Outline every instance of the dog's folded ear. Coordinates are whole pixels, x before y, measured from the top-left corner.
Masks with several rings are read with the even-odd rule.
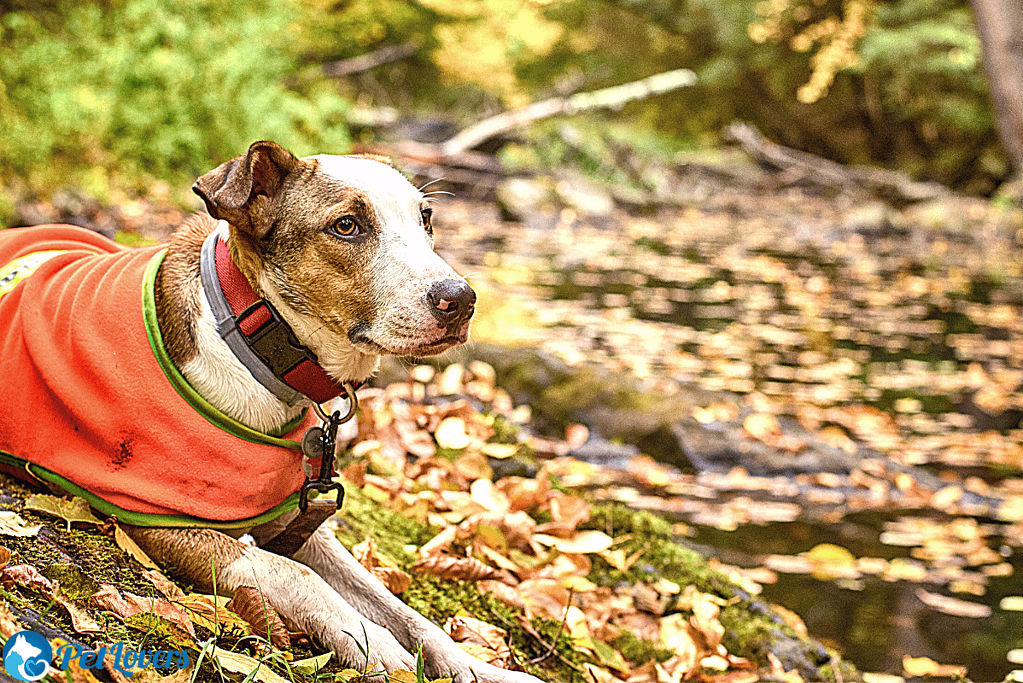
[[[268,207],[267,200],[273,199],[282,188],[284,179],[294,168],[299,160],[289,152],[272,141],[260,141],[252,144],[246,154],[228,161],[199,178],[193,186],[193,191],[203,199],[211,216],[228,221],[237,227],[248,230],[258,239],[270,226],[263,212]]]

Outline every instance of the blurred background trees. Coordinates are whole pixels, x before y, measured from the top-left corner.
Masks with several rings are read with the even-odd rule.
[[[353,139],[372,142],[377,129],[356,125],[365,112],[396,112],[405,125],[392,134],[423,138],[450,133],[477,119],[545,97],[607,86],[685,66],[698,74],[697,86],[609,112],[587,113],[578,126],[596,125],[627,142],[667,153],[716,145],[724,126],[736,118],[751,121],[773,140],[845,163],[881,165],[972,193],[989,194],[1012,175],[1009,157],[998,138],[982,61],[982,47],[968,0],[239,0],[99,0],[0,0],[0,184],[30,190],[71,182],[101,195],[111,182],[144,184],[156,178],[181,182],[242,149],[253,139],[271,136],[301,153],[346,149]],[[401,45],[406,57],[340,78],[328,77],[321,66]],[[518,152],[533,162],[558,163],[551,126],[538,125],[526,134]]]

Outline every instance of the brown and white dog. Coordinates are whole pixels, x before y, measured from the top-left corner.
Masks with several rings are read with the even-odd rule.
[[[360,383],[374,373],[381,355],[420,356],[435,354],[467,341],[475,298],[472,289],[434,252],[430,209],[423,194],[384,160],[361,156],[321,156],[299,159],[272,142],[257,142],[245,153],[201,177],[193,188],[205,202],[212,217],[194,216],[175,232],[154,278],[155,315],[168,357],[193,390],[218,411],[254,431],[275,434],[297,421],[312,402],[302,395],[282,396],[257,378],[228,342],[201,276],[201,253],[211,234],[223,241],[234,265],[257,296],[271,304],[333,382]],[[361,566],[337,540],[330,522],[317,529],[290,559],[236,540],[243,528],[228,534],[208,528],[129,527],[129,533],[146,552],[183,580],[204,587],[228,593],[242,586],[255,586],[285,619],[311,634],[349,667],[367,664],[360,648],[368,646],[369,659],[388,671],[416,666],[414,653],[421,647],[428,676],[454,675],[458,683],[476,680],[498,683],[539,683],[530,675],[494,667],[465,653],[437,626],[405,605]],[[110,467],[123,467],[140,448],[137,432],[118,441],[120,457]],[[297,513],[290,511],[274,522],[279,526]],[[236,483],[240,490],[252,484],[243,478]],[[5,445],[0,432],[0,451],[17,448]]]

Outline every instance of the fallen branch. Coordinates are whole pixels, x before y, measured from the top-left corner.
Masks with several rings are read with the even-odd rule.
[[[597,108],[616,108],[632,101],[694,85],[696,81],[695,73],[687,69],[677,69],[636,81],[595,91],[548,99],[485,119],[464,129],[441,145],[441,156],[448,156],[469,150],[497,135],[542,119],[561,114],[572,114]]]
[[[363,72],[384,64],[402,60],[416,53],[422,45],[419,41],[410,41],[399,45],[383,47],[375,51],[351,58],[327,63],[322,65],[314,72],[296,76],[291,79],[291,84],[304,82],[318,78],[339,78],[353,74]]]
[[[545,118],[603,108],[618,108],[631,101],[669,92],[696,84],[696,75],[688,69],[679,69],[654,75],[637,81],[594,91],[548,99],[490,117],[469,126],[440,144],[417,143],[411,142],[394,145],[394,151],[404,157],[430,163],[445,163],[449,160],[465,156],[468,152],[488,139]]]
[[[725,138],[738,143],[746,153],[762,163],[801,180],[840,191],[856,188],[866,191],[896,206],[903,206],[947,195],[949,191],[940,184],[916,181],[901,173],[884,169],[858,166],[848,167],[827,159],[769,141],[753,125],[743,122],[734,122],[724,130]]]

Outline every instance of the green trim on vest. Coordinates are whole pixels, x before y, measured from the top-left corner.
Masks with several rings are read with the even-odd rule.
[[[269,435],[253,429],[221,412],[192,388],[171,361],[163,343],[158,323],[155,304],[155,281],[158,270],[166,254],[166,249],[155,255],[147,266],[143,282],[143,313],[147,335],[154,355],[165,375],[173,387],[182,398],[205,419],[215,426],[237,437],[252,443],[301,450],[301,444],[297,441],[280,437],[295,430],[305,418],[306,411],[285,425],[277,432]]]
[[[123,509],[84,489],[51,470],[0,450],[0,463],[25,471],[40,481],[52,484],[71,495],[85,499],[91,507],[106,516],[116,517],[120,521],[130,525],[143,527],[210,528],[223,530],[251,528],[273,520],[285,513],[298,508],[299,494],[294,493],[276,506],[253,518],[231,521],[210,520],[186,515],[170,515],[135,512]]]

